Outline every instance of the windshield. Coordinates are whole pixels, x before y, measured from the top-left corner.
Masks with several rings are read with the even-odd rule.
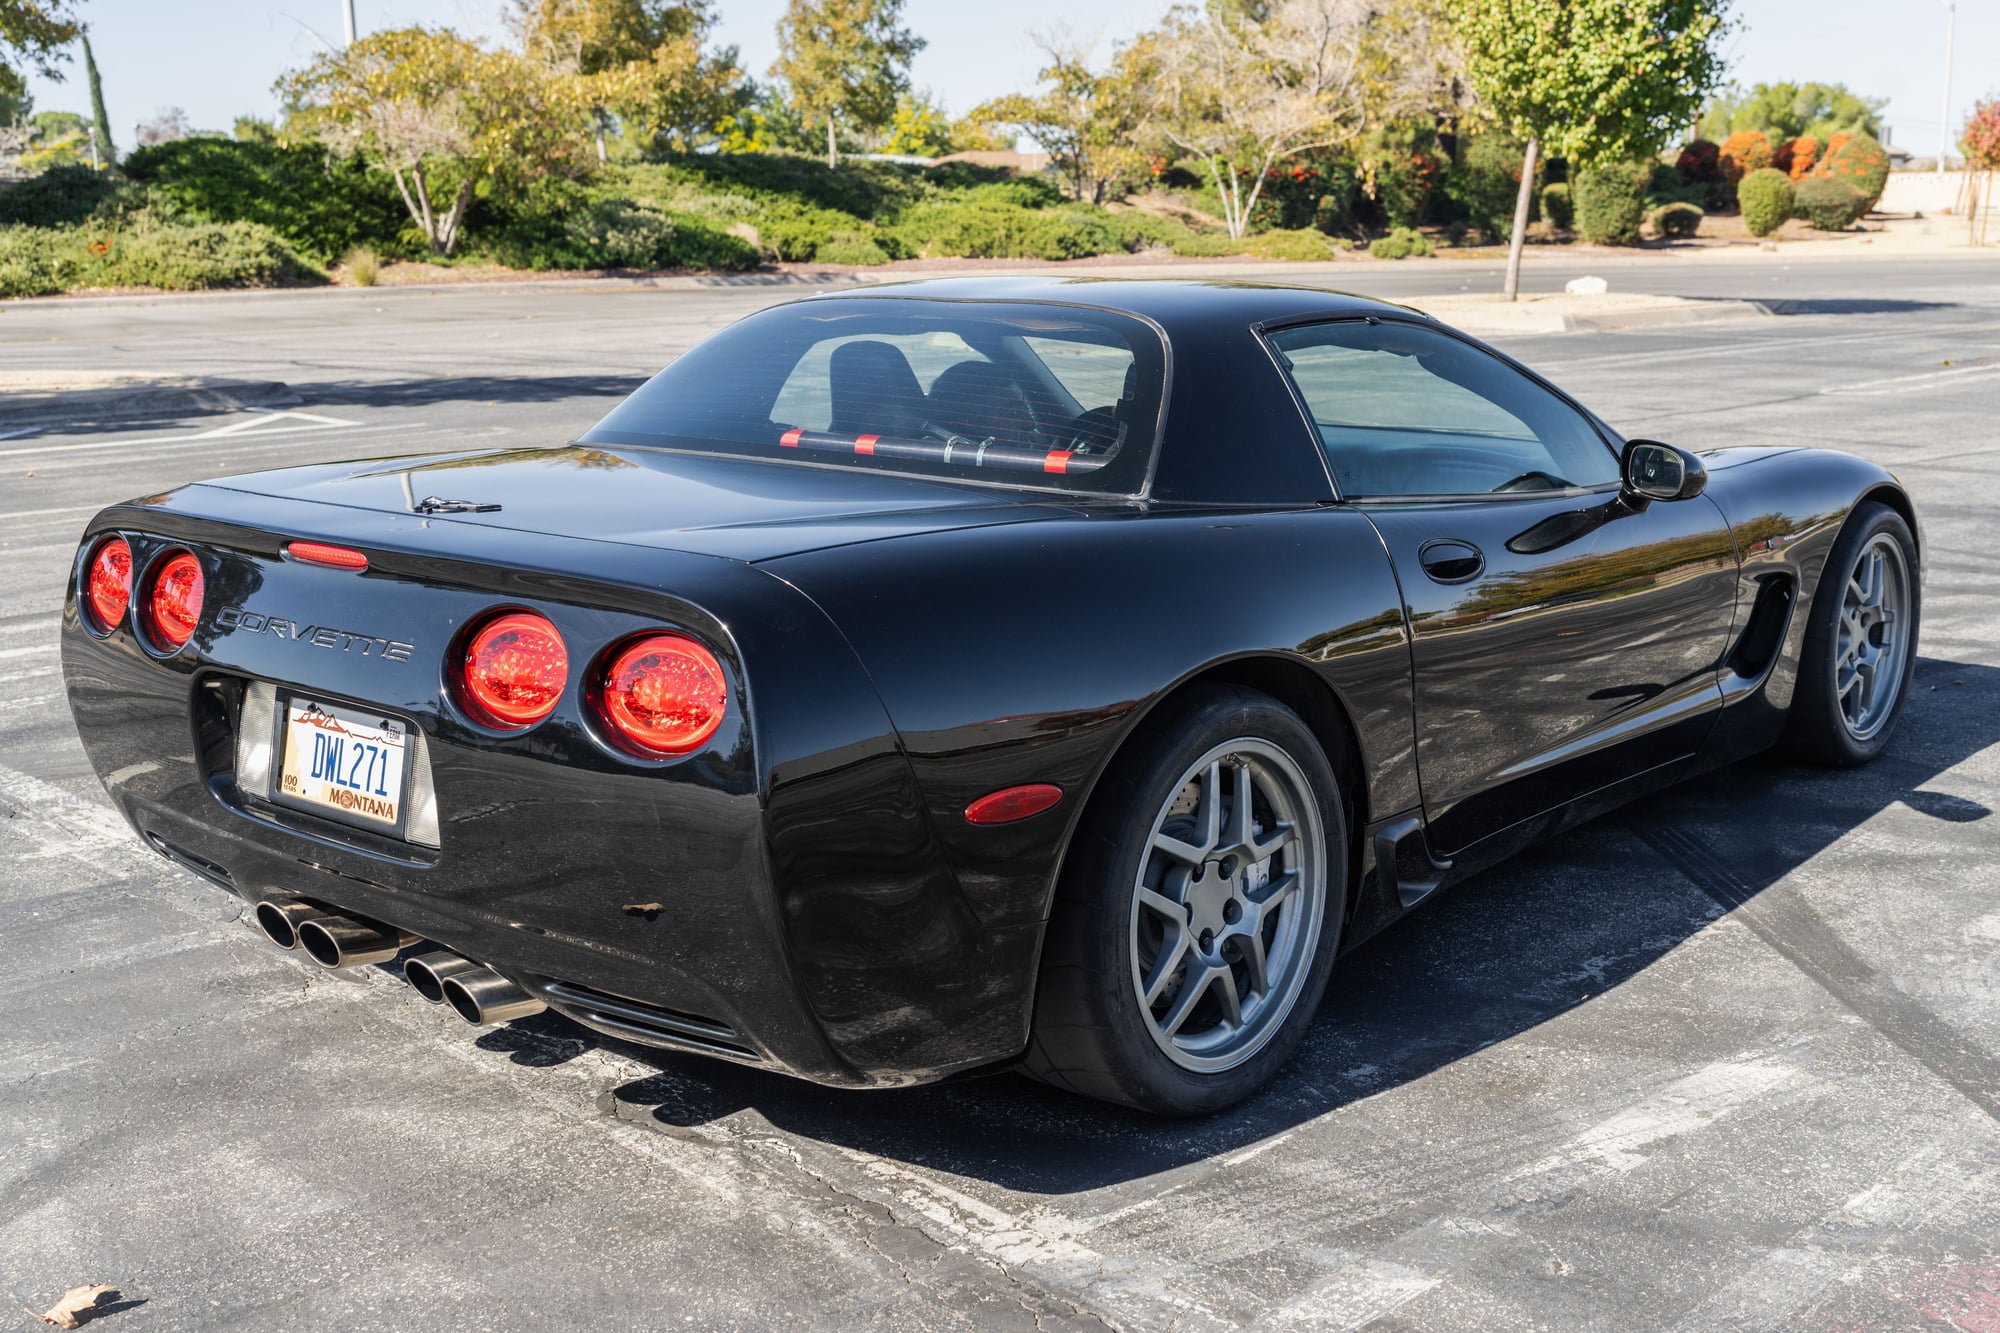
[[[1165,377],[1165,351],[1155,330],[1125,315],[1067,306],[874,298],[801,301],[753,315],[692,349],[626,399],[581,438],[585,442],[664,448],[1098,493],[1133,494],[1143,489],[1155,440]]]

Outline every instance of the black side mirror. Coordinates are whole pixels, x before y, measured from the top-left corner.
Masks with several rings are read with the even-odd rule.
[[[1639,439],[1627,442],[1622,461],[1624,491],[1630,496],[1649,500],[1670,501],[1689,499],[1701,495],[1706,485],[1706,471],[1698,456],[1674,446],[1656,441]]]

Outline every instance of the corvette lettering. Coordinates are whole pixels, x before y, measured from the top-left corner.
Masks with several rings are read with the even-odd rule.
[[[221,629],[264,634],[338,652],[356,651],[363,657],[374,655],[389,661],[408,661],[414,650],[412,643],[314,624],[301,624],[295,620],[226,606],[217,612],[216,623]]]

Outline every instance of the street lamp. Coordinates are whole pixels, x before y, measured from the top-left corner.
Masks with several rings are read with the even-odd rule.
[[[346,45],[352,46],[357,37],[354,0],[343,0],[343,8]]]
[[[1944,0],[1947,11],[1947,36],[1941,117],[1940,144],[1936,168],[1937,175],[1941,180],[1946,170],[1946,159],[1951,127],[1949,118],[1952,53],[1955,34],[1955,0]]]

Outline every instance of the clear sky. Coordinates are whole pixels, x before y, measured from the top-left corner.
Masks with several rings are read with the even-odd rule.
[[[238,114],[275,115],[272,80],[319,49],[311,29],[339,41],[341,0],[80,0],[79,9],[91,27],[115,137],[130,148],[134,125],[164,107],[182,107],[198,128],[227,129]],[[1738,31],[1728,46],[1734,77],[1745,83],[1784,80],[1842,82],[1865,94],[1891,100],[1886,118],[1892,142],[1922,155],[1937,151],[1945,40],[1945,7],[1934,0],[1737,0]],[[1163,13],[1167,0],[906,0],[906,23],[930,42],[914,64],[915,78],[958,114],[989,97],[1030,86],[1038,62],[1027,32],[1065,22],[1079,33],[1098,33],[1105,48]],[[1954,130],[1979,97],[2000,95],[2000,0],[1959,0],[1951,99]],[[498,39],[503,0],[354,0],[363,30],[414,23],[444,24]],[[721,40],[738,46],[745,69],[761,77],[775,55],[774,26],[785,0],[718,0]],[[40,109],[89,109],[79,60],[63,83],[32,79],[32,92]]]

